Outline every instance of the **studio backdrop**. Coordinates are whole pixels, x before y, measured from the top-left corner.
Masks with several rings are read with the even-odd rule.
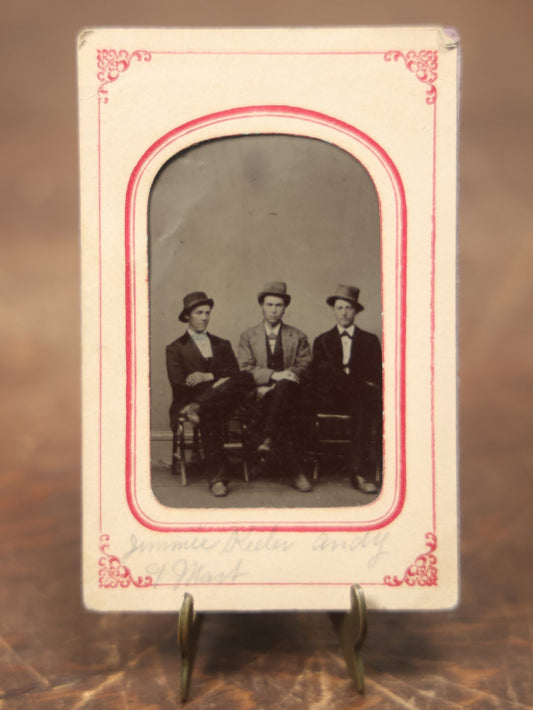
[[[334,325],[333,315],[325,300],[341,283],[359,286],[364,310],[357,318],[357,324],[381,337],[381,264],[379,203],[374,185],[365,167],[346,151],[320,140],[298,136],[261,134],[238,136],[203,142],[178,154],[163,166],[153,183],[149,205],[150,382],[152,436],[169,430],[168,410],[171,402],[171,391],[166,372],[165,347],[187,328],[178,319],[185,293],[202,290],[215,300],[208,331],[230,340],[236,353],[240,332],[262,319],[256,296],[267,281],[286,281],[292,300],[283,320],[307,333],[311,346],[315,337]]]

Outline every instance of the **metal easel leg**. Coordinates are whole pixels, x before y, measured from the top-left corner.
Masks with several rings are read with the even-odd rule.
[[[332,620],[340,635],[341,645],[349,674],[358,692],[363,694],[365,685],[364,680],[364,669],[361,652],[367,634],[367,611],[365,598],[363,590],[358,584],[353,584],[350,590],[350,611],[343,614],[332,614]]]
[[[340,636],[341,645],[349,674],[358,692],[364,693],[364,669],[361,652],[367,634],[367,611],[364,593],[362,589],[358,584],[353,584],[350,590],[350,610],[345,613],[331,613],[331,619]],[[192,595],[186,592],[183,597],[179,613],[178,624],[178,643],[180,648],[181,658],[180,693],[181,701],[185,702],[188,696],[198,639],[203,618],[201,614],[195,615]]]
[[[181,702],[185,702],[188,696],[194,661],[200,629],[203,618],[201,614],[194,614],[193,596],[186,592],[183,597],[179,613],[177,635],[181,656],[180,692]]]

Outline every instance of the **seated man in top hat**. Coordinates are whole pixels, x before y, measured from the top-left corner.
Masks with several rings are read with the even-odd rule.
[[[316,410],[325,413],[350,414],[352,418],[352,460],[351,464],[352,484],[365,493],[378,493],[377,470],[381,462],[382,400],[382,362],[380,342],[377,336],[355,326],[355,317],[364,308],[359,302],[359,288],[340,284],[333,295],[328,297],[326,302],[332,309],[337,324],[332,329],[318,336],[313,344],[312,375],[312,390]]]
[[[257,397],[260,401],[263,417],[258,453],[263,457],[270,456],[273,452],[279,455],[281,463],[292,464],[297,470],[294,486],[301,492],[311,491],[311,486],[302,469],[303,457],[299,404],[300,382],[311,361],[311,352],[307,338],[303,332],[284,323],[282,319],[291,298],[287,293],[287,285],[282,282],[271,282],[257,295],[262,311],[262,321],[257,325],[248,329],[241,335],[238,350],[238,359],[241,369],[252,374],[257,388]]]
[[[187,331],[165,349],[168,376],[172,387],[173,399],[170,411],[171,429],[175,431],[181,418],[189,420],[192,424],[200,426],[206,463],[210,476],[210,490],[216,496],[224,496],[227,492],[227,481],[224,454],[224,423],[249,391],[254,389],[254,381],[249,373],[241,372],[229,341],[223,339],[206,332],[214,302],[203,292],[194,292],[185,296],[179,320],[188,324]]]

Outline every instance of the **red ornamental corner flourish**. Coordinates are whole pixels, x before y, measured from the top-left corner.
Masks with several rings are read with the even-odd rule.
[[[413,564],[407,568],[402,578],[388,576],[385,576],[383,581],[385,585],[397,587],[405,583],[409,586],[437,586],[438,571],[436,566],[437,560],[436,556],[433,554],[437,547],[437,539],[435,533],[429,532],[425,535],[426,541],[427,552],[418,556]]]
[[[404,62],[409,71],[413,72],[420,81],[428,85],[426,93],[426,103],[433,104],[436,102],[437,94],[437,90],[433,83],[437,80],[438,58],[438,52],[435,50],[422,50],[418,52],[412,50],[405,54],[398,50],[392,50],[385,53],[384,58],[386,62],[397,61],[401,58]]]
[[[131,573],[128,567],[122,565],[118,557],[112,555],[108,552],[110,536],[103,533],[100,537],[100,544],[99,548],[103,555],[99,560],[99,587],[104,588],[125,588],[132,584],[136,587],[142,588],[152,586],[154,580],[150,576],[134,578]]]
[[[125,50],[101,49],[97,51],[97,65],[98,69],[97,78],[100,83],[97,92],[100,99],[103,103],[108,103],[108,92],[105,87],[109,84],[116,81],[122,73],[126,71],[134,58],[138,61],[143,61],[147,62],[151,61],[151,54],[144,50],[136,50],[130,53]]]

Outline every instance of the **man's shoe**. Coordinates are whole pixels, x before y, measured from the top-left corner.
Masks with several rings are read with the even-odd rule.
[[[271,453],[272,451],[272,438],[270,437],[266,437],[264,441],[259,446],[257,449],[257,453],[261,455],[267,455]]]
[[[379,492],[379,490],[375,483],[366,479],[359,475],[355,475],[354,487],[358,488],[362,492],[368,494],[374,494]]]
[[[295,479],[294,483],[294,487],[301,492],[309,492],[313,490],[311,484],[307,478],[304,473],[299,473]]]
[[[184,407],[180,412],[180,416],[183,417],[196,427],[200,424],[200,415],[199,417],[200,404],[197,402],[192,402]]]
[[[227,495],[228,491],[227,485],[222,481],[217,481],[211,485],[211,493],[216,497],[222,497]]]

